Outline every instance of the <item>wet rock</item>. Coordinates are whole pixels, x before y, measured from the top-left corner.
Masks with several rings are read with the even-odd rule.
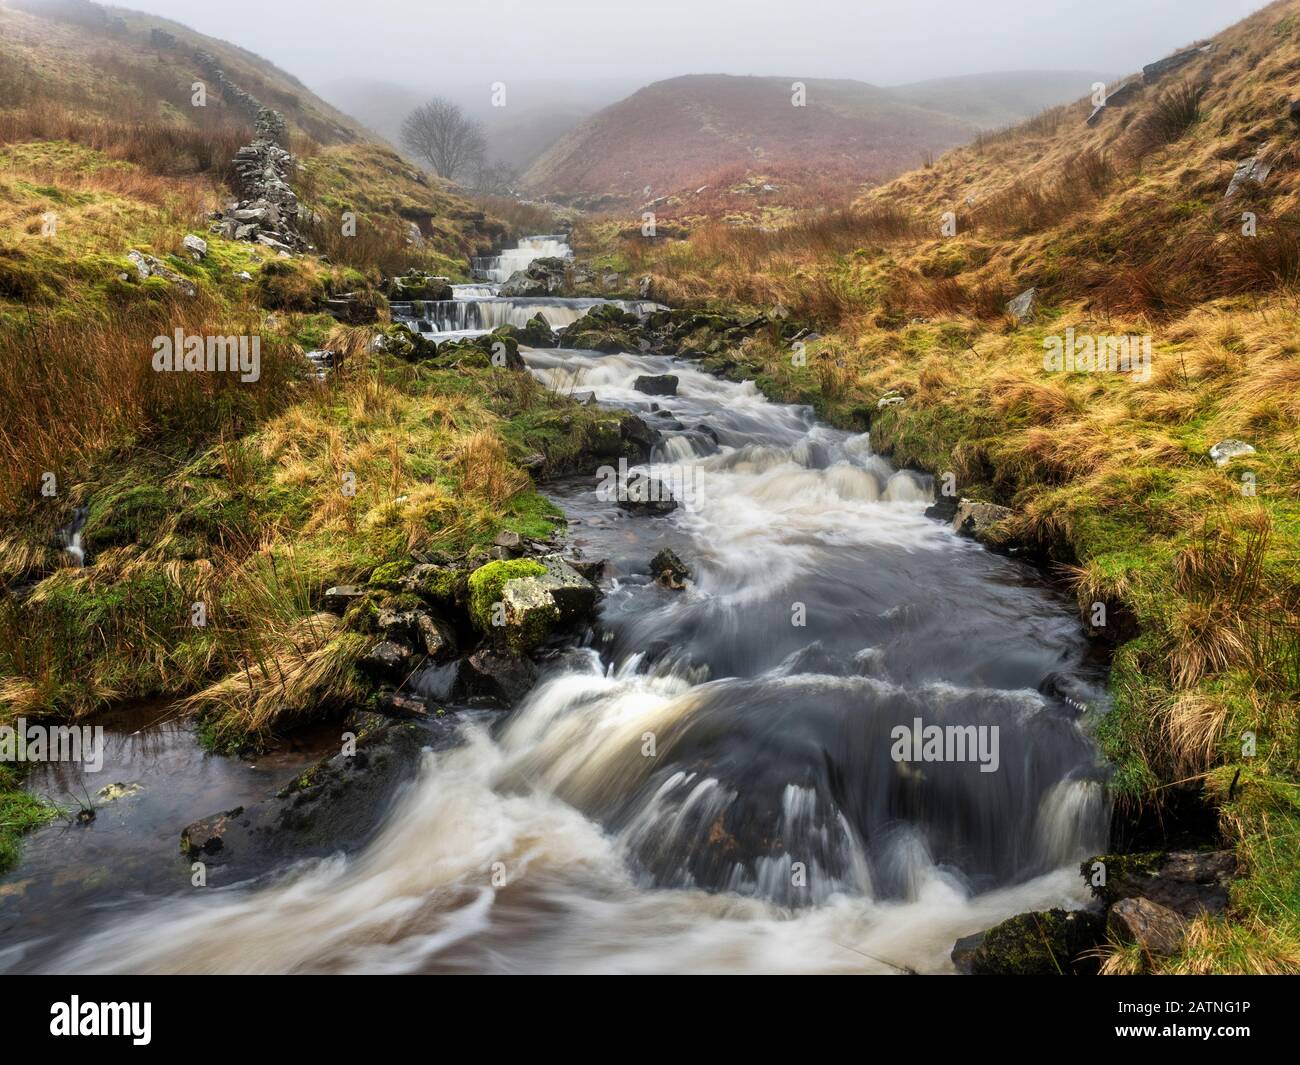
[[[233,820],[244,813],[243,807],[236,807],[231,810],[193,822],[183,830],[181,837],[181,848],[186,857],[195,860],[216,854],[225,848],[225,836]]]
[[[670,549],[664,548],[650,562],[650,571],[658,584],[673,590],[681,590],[685,588],[685,581],[691,578],[691,572],[676,553]]]
[[[528,346],[538,348],[554,348],[558,342],[557,336],[540,312],[528,320],[524,327],[520,329],[518,337],[520,342]]]
[[[503,654],[488,650],[480,650],[467,659],[463,673],[463,682],[472,693],[486,696],[505,706],[512,706],[524,697],[537,681],[537,668],[526,656]]]
[[[677,509],[678,504],[669,487],[657,478],[644,473],[637,473],[632,475],[620,489],[617,504],[618,508],[640,515],[657,516],[665,516]]]
[[[638,416],[629,414],[624,416],[619,427],[620,438],[626,446],[622,449],[629,457],[646,462],[650,457],[653,449],[663,438],[661,433]]]
[[[1174,911],[1144,898],[1128,898],[1120,901],[1110,908],[1107,917],[1107,930],[1121,943],[1136,943],[1148,960],[1172,956],[1181,950],[1188,926],[1187,920]]]
[[[646,375],[638,376],[634,382],[634,389],[645,394],[659,396],[676,396],[679,378],[675,375],[666,374],[664,375]]]
[[[207,257],[208,251],[208,246],[207,241],[193,234],[189,234],[184,237],[182,243],[184,247],[196,261],[201,261]]]
[[[1007,303],[1005,309],[1007,314],[1013,317],[1020,322],[1026,322],[1035,316],[1038,292],[1034,286],[1023,292]]]
[[[1124,899],[1144,898],[1189,919],[1201,913],[1220,914],[1227,908],[1230,884],[1236,870],[1236,858],[1231,850],[1213,851],[1146,852],[1138,854],[1097,856],[1082,863],[1081,873],[1095,895],[1110,907]],[[1105,874],[1104,884],[1098,884],[1096,872],[1099,863]]]
[[[499,295],[513,298],[542,296],[548,294],[547,283],[543,280],[531,278],[523,271],[517,271],[499,287]]]
[[[1017,915],[984,932],[957,940],[951,956],[961,972],[977,975],[1064,975],[1094,973],[1097,968],[1096,960],[1083,956],[1101,941],[1103,933],[1102,915],[1084,911],[1067,911],[1059,909]]]
[[[375,645],[360,661],[362,668],[374,674],[381,676],[401,673],[410,661],[412,652],[409,646],[393,640],[384,640]]]
[[[418,696],[399,692],[392,692],[381,697],[376,704],[381,714],[385,717],[396,720],[423,720],[429,717],[430,709],[426,701]]]
[[[227,882],[268,871],[286,861],[352,850],[363,845],[384,819],[401,784],[410,779],[424,746],[447,747],[456,742],[453,723],[434,720],[425,725],[410,723],[384,725],[361,732],[355,740],[355,750],[330,756],[300,774],[275,797],[247,808],[240,807],[193,822],[181,834],[181,850],[188,858],[227,870]]]
[[[958,502],[952,522],[952,528],[957,533],[971,536],[981,542],[989,542],[998,525],[1013,515],[1013,511],[1008,508],[994,504],[976,501],[963,498]]]
[[[566,557],[562,560],[576,572],[595,585],[602,577],[607,564],[605,560],[587,560],[570,557]]]
[[[925,517],[943,522],[951,525],[956,517],[959,501],[955,496],[948,496],[940,494],[932,505],[927,508],[924,513]]]

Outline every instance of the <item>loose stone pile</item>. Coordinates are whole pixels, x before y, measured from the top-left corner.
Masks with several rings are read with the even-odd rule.
[[[310,215],[299,203],[289,181],[297,166],[295,159],[283,145],[288,141],[284,118],[271,108],[258,111],[254,141],[238,150],[234,160],[242,198],[227,208],[215,229],[228,239],[255,242],[285,254],[306,250],[311,246],[300,234],[299,227],[310,220]]]

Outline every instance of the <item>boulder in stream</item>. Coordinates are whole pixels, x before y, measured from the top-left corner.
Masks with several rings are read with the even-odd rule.
[[[662,396],[677,396],[678,376],[670,374],[662,375],[646,375],[638,376],[634,382],[635,390],[649,395]]]
[[[970,536],[982,543],[992,543],[996,541],[993,535],[998,525],[1013,515],[1013,510],[999,505],[962,498],[958,503],[952,521],[952,527],[955,532]]]
[[[651,560],[649,568],[657,583],[672,590],[681,590],[685,588],[685,581],[691,578],[691,571],[673,550],[664,548]]]

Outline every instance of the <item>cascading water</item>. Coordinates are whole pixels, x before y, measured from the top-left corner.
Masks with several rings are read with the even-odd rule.
[[[550,387],[592,389],[601,403],[635,409],[665,433],[649,472],[690,491],[669,519],[635,518],[613,507],[590,481],[564,483],[553,494],[574,521],[575,547],[610,561],[597,642],[566,654],[504,722],[484,711],[465,714],[462,746],[428,754],[375,840],[359,854],[302,864],[271,885],[193,893],[117,914],[45,966],[61,971],[571,971],[948,971],[953,940],[1020,911],[1085,902],[1076,862],[1104,845],[1108,813],[1095,752],[1081,728],[1079,703],[1100,698],[1080,630],[1067,607],[1025,567],[959,538],[922,514],[933,492],[929,478],[891,468],[866,437],[827,428],[806,408],[771,404],[751,384],[721,381],[664,356],[524,350],[531,371]],[[969,739],[964,757],[897,756],[898,736],[932,725]],[[664,589],[646,573],[649,557],[669,546],[694,572],[686,591]],[[678,395],[651,400],[632,386],[640,374],[677,374]]]
[[[516,248],[504,250],[497,256],[474,258],[471,263],[474,274],[489,281],[499,283],[506,282],[515,271],[525,270],[534,260],[547,257],[572,258],[572,251],[564,235],[538,235],[523,238]]]
[[[394,303],[393,310],[396,315],[409,318],[420,331],[433,334],[462,335],[493,330],[502,325],[523,326],[539,312],[552,328],[559,329],[575,322],[596,305],[612,302],[624,310],[643,315],[658,306],[649,301],[609,301],[598,299],[566,299],[546,297],[500,297],[493,294],[483,296],[476,293],[463,296],[457,291],[457,299],[445,301],[421,301],[408,304]],[[480,286],[457,286],[457,289],[476,289]]]

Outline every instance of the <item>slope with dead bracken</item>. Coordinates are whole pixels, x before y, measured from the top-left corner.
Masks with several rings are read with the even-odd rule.
[[[729,372],[750,374],[773,396],[810,403],[840,424],[870,429],[873,446],[901,463],[951,475],[959,494],[1008,506],[998,537],[1036,554],[1076,594],[1083,623],[1114,646],[1108,710],[1094,727],[1110,762],[1125,833],[1154,848],[1189,833],[1205,846],[1232,846],[1239,864],[1227,915],[1195,919],[1180,950],[1155,960],[1119,941],[1107,952],[1106,971],[1300,972],[1300,325],[1300,0],[1280,0],[1194,49],[1185,61],[1113,85],[1104,111],[1085,98],[973,143],[859,197],[853,210],[809,211],[775,229],[703,223],[685,239],[623,240],[601,250],[622,268],[650,275],[653,294],[673,302],[727,301],[768,312],[781,306],[821,327],[798,354],[764,340],[728,354]],[[1137,373],[1047,358],[1069,339],[1131,337],[1151,361]],[[1210,448],[1232,439],[1253,449],[1223,465],[1210,458]],[[1020,321],[1006,311],[1009,298],[1035,288],[1032,312]]]
[[[532,192],[599,203],[640,203],[649,192],[656,197],[701,184],[717,172],[736,167],[776,177],[788,168],[811,169],[847,185],[891,178],[930,155],[969,139],[977,129],[1000,123],[1014,104],[958,115],[916,104],[903,92],[849,80],[693,75],[656,82],[597,114],[558,142],[530,167],[522,183]],[[929,95],[946,106],[962,99],[959,92],[937,88]],[[803,86],[803,105],[795,106],[798,87]]]

